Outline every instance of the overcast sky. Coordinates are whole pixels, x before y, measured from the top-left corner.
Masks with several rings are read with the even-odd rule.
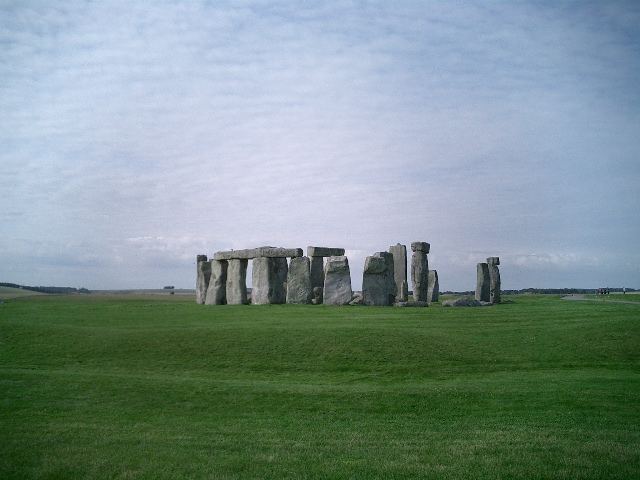
[[[395,243],[431,242],[430,267],[439,271],[441,289],[475,289],[475,264],[490,256],[500,256],[503,288],[624,286],[640,288],[640,2],[512,2],[406,1],[96,2],[0,0],[0,281],[94,288],[155,288],[170,284],[191,289],[195,283],[195,254],[266,245],[305,248],[310,245],[347,248],[355,289],[360,287],[364,257]]]

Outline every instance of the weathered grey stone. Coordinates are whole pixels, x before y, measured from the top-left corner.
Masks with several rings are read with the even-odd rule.
[[[394,267],[394,277],[396,288],[396,302],[405,302],[408,297],[407,268],[407,253],[406,246],[399,243],[389,247],[389,252],[393,255]]]
[[[310,262],[309,257],[303,257],[294,258],[290,261],[287,280],[287,289],[286,302],[289,304],[306,304],[311,303],[312,297],[312,290],[310,272]]]
[[[479,301],[483,301],[488,302],[490,299],[490,283],[489,268],[487,263],[477,263],[477,275],[475,295],[475,299]]]
[[[339,256],[343,256],[345,253],[345,249],[343,248],[319,247],[309,246],[307,248],[307,257],[320,257]]]
[[[312,299],[311,303],[315,305],[324,303],[323,302],[323,287],[313,287],[312,292]]]
[[[411,245],[412,252],[411,269],[411,274],[413,286],[413,300],[428,302],[428,253],[430,248],[430,244],[425,242],[413,242]]]
[[[396,302],[393,306],[400,307],[428,307],[428,302],[420,301],[408,301],[406,302]]]
[[[217,260],[244,259],[252,259],[260,257],[281,258],[291,258],[303,256],[303,250],[299,248],[290,249],[265,246],[251,249],[224,251],[216,252],[213,258]]]
[[[428,254],[430,250],[430,244],[426,242],[412,242],[411,245],[411,249],[413,252],[420,251],[426,253],[424,254]]]
[[[221,261],[211,260],[211,274],[205,300],[205,304],[210,305],[219,305],[226,304],[226,289],[228,261]]]
[[[287,259],[283,257],[258,257],[253,260],[252,283],[252,304],[281,304],[286,302],[286,286],[288,266],[287,265]]]
[[[324,288],[323,293],[324,299],[323,303],[329,305],[346,305],[352,300],[352,293],[349,264],[346,256],[334,256],[327,259],[324,272]]]
[[[246,304],[247,300],[246,275],[248,260],[244,259],[232,259],[228,261],[227,275],[226,292],[227,303],[231,305],[236,304]]]
[[[496,303],[500,303],[501,299],[501,282],[499,269],[498,265],[500,264],[499,257],[490,257],[486,259],[488,263],[489,283],[489,302],[493,304]]]
[[[378,252],[373,255],[366,258],[363,275],[362,294],[363,292],[363,304],[367,305],[384,306],[393,305],[396,295],[395,281],[393,277],[394,259],[392,254],[387,252]]]
[[[487,260],[487,264],[490,265],[500,265],[500,262],[499,257],[488,257]]]
[[[352,299],[349,303],[349,305],[361,305],[363,302],[363,294],[360,292],[354,292]]]
[[[428,284],[427,301],[430,303],[438,301],[439,297],[439,287],[438,274],[436,270],[429,270]]]
[[[312,289],[317,287],[324,288],[324,258],[320,256],[310,256],[310,274]]]
[[[210,278],[211,270],[211,263],[207,259],[207,255],[197,255],[197,264],[196,287],[196,304],[205,304],[206,294]]]
[[[449,300],[442,302],[442,306],[447,307],[476,307],[483,306],[481,302],[471,297],[460,297],[455,299]]]

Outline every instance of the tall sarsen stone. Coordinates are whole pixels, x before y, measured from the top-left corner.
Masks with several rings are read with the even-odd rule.
[[[205,304],[206,295],[211,273],[211,263],[207,259],[207,255],[197,255],[196,296],[196,303],[201,304]]]
[[[290,261],[287,280],[287,289],[286,302],[289,304],[306,304],[311,303],[312,297],[312,290],[310,272],[310,261],[308,257],[296,257]]]
[[[430,244],[426,242],[412,242],[411,247],[412,251],[411,272],[413,287],[413,297],[414,301],[419,301],[428,302],[428,255],[430,248]]]
[[[324,298],[323,303],[330,305],[346,305],[351,301],[353,293],[351,287],[350,270],[348,260],[346,256],[334,256],[327,259],[324,271],[324,287],[323,294]]]

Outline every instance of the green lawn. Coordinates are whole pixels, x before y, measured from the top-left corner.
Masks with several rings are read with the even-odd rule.
[[[569,479],[640,478],[640,305],[561,301],[558,297],[537,295],[504,298],[508,303],[488,308],[426,308],[292,306],[200,306],[183,297],[131,298],[104,296],[44,296],[11,300],[0,305],[0,479],[46,478],[165,479],[196,478],[378,478]]]
[[[627,301],[640,302],[640,294],[636,293],[630,293],[626,294],[618,293],[613,294],[603,295],[588,295],[587,297],[595,300],[606,301],[613,301],[611,300],[620,301]]]

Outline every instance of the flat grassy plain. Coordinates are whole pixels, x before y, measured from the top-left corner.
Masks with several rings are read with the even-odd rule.
[[[22,298],[0,304],[0,479],[27,478],[173,479],[190,478],[380,478],[567,479],[640,478],[640,305],[562,301],[555,295],[505,296],[506,304],[482,308],[427,308],[291,306],[197,306],[190,297],[77,295]]]

